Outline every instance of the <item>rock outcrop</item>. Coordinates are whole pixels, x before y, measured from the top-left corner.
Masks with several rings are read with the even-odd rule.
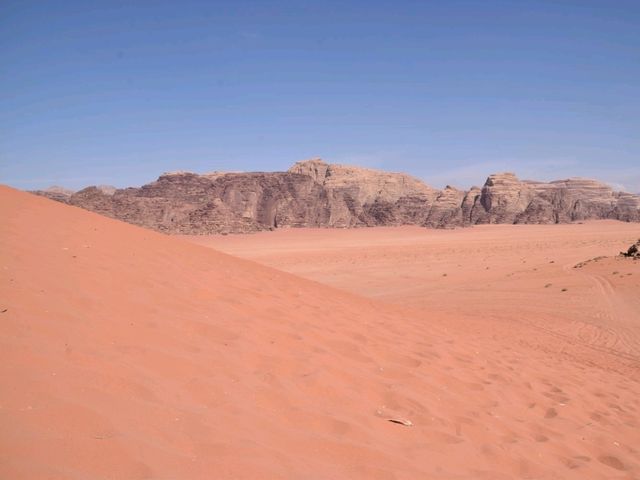
[[[607,185],[592,180],[570,179],[547,183],[519,180],[513,173],[491,174],[483,187],[462,191],[449,186],[439,191],[408,175],[325,163],[320,158],[296,163],[286,172],[258,173],[213,173],[201,175],[187,172],[166,173],[156,181],[138,188],[89,187],[77,192],[39,191],[35,193],[131,223],[169,233],[194,234],[251,232],[282,227],[349,227],[387,225],[417,225],[438,228],[446,228],[485,223],[563,223],[580,220],[608,218],[626,221],[640,221],[640,196],[614,191]]]
[[[57,185],[54,185],[39,193],[50,198],[64,203],[69,199],[71,195],[73,195],[74,191]]]
[[[312,179],[326,193],[329,218],[323,226],[338,227],[385,225],[395,225],[420,223],[424,214],[425,205],[432,204],[439,192],[413,177],[400,173],[392,173],[357,167],[329,164],[319,159],[315,159],[295,163],[287,172],[291,174],[302,175]]]
[[[454,188],[450,186],[446,186],[443,190],[439,192],[433,203],[429,206],[427,216],[420,225],[437,228],[448,228],[458,226],[464,226],[465,222],[463,218],[461,205],[465,196],[465,192]]]
[[[625,252],[621,252],[621,256],[632,258],[637,260],[640,259],[640,238],[635,244],[631,245],[627,251]]]
[[[640,221],[640,196],[614,191],[606,184],[589,179],[575,178],[550,182],[520,181],[512,172],[490,175],[480,193],[479,204],[472,208],[469,223],[473,224],[484,223],[563,223],[591,219],[616,219],[626,221]]]

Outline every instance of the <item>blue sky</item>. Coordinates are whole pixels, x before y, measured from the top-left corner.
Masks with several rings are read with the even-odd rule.
[[[503,0],[371,1],[80,1],[39,2],[4,0],[0,4],[0,182],[26,189],[56,184],[77,188],[91,184],[138,185],[151,181],[164,171],[283,170],[295,161],[318,156],[330,161],[411,173],[436,186],[482,184],[487,174],[508,169],[525,178],[548,179],[582,176],[598,178],[640,193],[640,1],[601,0],[509,1]]]

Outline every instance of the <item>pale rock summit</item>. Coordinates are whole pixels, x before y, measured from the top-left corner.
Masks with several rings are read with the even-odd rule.
[[[372,169],[334,164],[329,164],[320,159],[314,159],[298,162],[291,167],[288,172],[307,175],[328,189],[334,190],[345,189],[351,189],[356,201],[365,204],[377,200],[393,202],[404,196],[417,195],[423,195],[429,198],[435,198],[438,192],[418,179],[403,173],[391,173]]]
[[[96,188],[103,193],[107,195],[112,195],[116,192],[117,188],[113,186],[109,185],[100,185],[96,186]]]
[[[72,195],[75,191],[58,185],[53,185],[49,187],[44,191],[51,193],[52,194],[58,194],[66,196],[68,196]]]
[[[58,185],[54,185],[49,187],[45,190],[42,193],[48,197],[57,201],[66,202],[74,193],[74,191],[70,189]]]
[[[320,159],[312,159],[295,163],[287,172],[312,178],[325,192],[329,213],[328,226],[348,227],[353,226],[379,224],[401,224],[406,223],[404,206],[397,204],[402,199],[406,201],[412,199],[423,205],[431,203],[438,195],[438,191],[428,186],[416,178],[402,173],[392,173],[372,169],[334,164],[329,164]]]

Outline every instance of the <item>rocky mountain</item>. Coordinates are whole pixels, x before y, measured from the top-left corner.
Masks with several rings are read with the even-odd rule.
[[[223,173],[198,174],[187,172],[175,172],[162,175],[156,181],[138,188],[89,187],[74,193],[55,191],[38,191],[34,193],[138,225],[169,233],[194,234],[251,232],[282,227],[348,227],[407,224],[441,228],[487,223],[562,223],[590,219],[612,219],[640,222],[640,196],[622,192],[614,192],[608,185],[592,180],[574,178],[549,183],[520,180],[512,173],[491,174],[482,188],[474,187],[465,192],[448,186],[439,191],[408,175],[326,163],[319,159],[297,162],[287,172]]]

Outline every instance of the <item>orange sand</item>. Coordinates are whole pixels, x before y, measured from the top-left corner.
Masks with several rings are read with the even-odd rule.
[[[490,321],[501,335],[514,333],[518,341],[527,341],[516,326],[541,330],[561,340],[557,345],[565,352],[575,344],[619,357],[626,373],[638,376],[640,363],[640,263],[614,256],[640,238],[640,225],[613,221],[595,221],[584,224],[560,225],[487,225],[455,230],[432,230],[414,227],[355,229],[350,230],[294,229],[241,236],[201,236],[185,237],[189,240],[368,297],[418,309],[426,315],[433,312],[446,313],[464,323],[464,329],[475,328],[485,331]],[[581,268],[573,268],[580,263],[600,256],[611,257],[589,262]],[[542,348],[549,348],[552,339],[544,337]]]
[[[568,268],[570,247],[523,251],[517,227],[504,227],[506,258],[492,262],[486,278],[461,259],[480,263],[478,249],[500,256],[488,246],[498,229],[434,233],[420,230],[288,231],[269,235],[199,239],[253,252],[263,261],[281,266],[300,273],[356,292],[351,293],[41,198],[2,187],[0,191],[0,341],[0,478],[314,479],[343,478],[383,479],[636,478],[640,475],[640,391],[634,317],[640,265],[611,259],[587,265],[578,271]],[[638,226],[600,224],[592,230],[599,240],[550,228],[540,241],[579,242],[579,248],[593,253],[622,247]],[[478,244],[440,246],[439,262],[426,248],[402,244],[421,241],[419,236],[478,238]],[[523,276],[542,283],[542,292],[524,289]],[[528,316],[548,309],[544,327]],[[458,295],[464,283],[474,288],[465,299]],[[557,263],[536,266],[550,252]],[[611,332],[611,337],[593,335],[588,327]],[[579,302],[600,302],[596,313]],[[572,325],[581,309],[592,315]],[[387,420],[411,421],[410,427]],[[416,254],[401,261],[403,251]]]

